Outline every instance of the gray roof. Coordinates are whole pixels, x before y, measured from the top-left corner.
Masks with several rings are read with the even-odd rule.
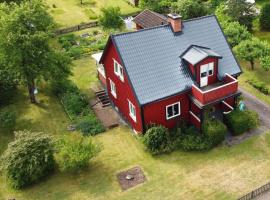
[[[227,73],[232,75],[240,73],[241,70],[224,36],[215,16],[207,16],[205,17],[183,21],[183,28],[182,33],[178,34],[173,33],[170,25],[165,25],[142,30],[134,32],[112,35],[112,40],[118,51],[136,96],[141,105],[179,93],[187,89],[190,89],[193,82],[191,75],[188,69],[182,62],[180,56],[193,44],[204,47],[209,47],[215,52],[223,57],[219,62],[219,76],[222,77]]]
[[[219,54],[208,48],[204,47],[202,47],[193,45],[180,57],[183,59],[189,62],[190,64],[195,65],[199,63],[201,61],[208,57],[214,57],[223,58]]]

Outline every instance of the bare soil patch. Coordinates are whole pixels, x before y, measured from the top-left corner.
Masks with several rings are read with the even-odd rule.
[[[140,184],[144,183],[146,180],[146,178],[144,174],[143,173],[142,169],[138,166],[135,167],[124,171],[117,174],[118,181],[123,191],[124,191],[137,185]]]

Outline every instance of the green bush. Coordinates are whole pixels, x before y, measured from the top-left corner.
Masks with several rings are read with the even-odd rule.
[[[264,30],[270,30],[270,3],[267,3],[263,5],[261,11],[259,19],[261,29]]]
[[[170,148],[169,133],[168,129],[162,126],[155,126],[150,128],[149,128],[143,137],[143,143],[149,151],[153,154],[159,154],[163,153],[168,152]]]
[[[270,88],[263,82],[252,79],[247,81],[247,82],[255,88],[261,92],[267,95],[270,95]]]
[[[51,92],[56,96],[60,97],[66,93],[75,93],[79,94],[80,93],[79,90],[75,84],[71,81],[67,79],[61,79],[59,80],[53,80],[50,85],[51,89]]]
[[[212,147],[213,147],[221,143],[225,138],[225,136],[227,132],[227,128],[221,121],[214,119],[207,119],[202,125],[202,132],[204,136],[205,136],[208,141],[209,142],[210,142]]]
[[[54,146],[53,139],[49,136],[41,133],[37,133],[26,131],[15,132],[15,141],[11,142],[6,150],[1,157],[0,168],[3,174],[12,188],[19,189],[29,185],[38,181],[43,177],[50,173],[54,168]]]
[[[66,34],[68,35],[64,35],[60,37],[59,38],[58,40],[59,42],[62,46],[64,48],[67,50],[69,50],[72,46],[76,44],[76,39],[77,39],[75,34]]]
[[[241,110],[237,110],[233,111],[226,116],[226,122],[228,127],[232,132],[233,135],[238,135],[242,134],[247,131],[258,126],[259,124],[259,118],[258,113],[255,112],[250,110],[240,111]]]
[[[70,48],[67,53],[68,53],[69,56],[75,59],[79,59],[82,55],[83,54],[83,50],[82,47],[77,46],[74,46],[70,47]]]
[[[102,8],[101,11],[102,13],[100,17],[99,15],[99,21],[102,26],[107,29],[111,29],[110,28],[114,29],[121,28],[123,24],[123,20],[121,18],[121,12],[119,7],[112,7],[110,6],[106,8]]]
[[[70,115],[76,116],[80,114],[87,105],[87,101],[78,94],[76,93],[71,93],[67,92],[69,93],[64,94],[62,98],[62,102],[63,102],[65,108]]]
[[[11,129],[15,126],[16,120],[16,113],[13,111],[9,109],[5,108],[5,109],[0,110],[0,128],[7,129]]]
[[[90,115],[84,116],[82,117],[77,120],[76,127],[79,130],[85,135],[91,135],[93,136],[99,133],[101,133],[105,131],[105,128],[103,126],[93,113],[88,114]]]
[[[83,168],[87,167],[89,165],[89,161],[99,153],[101,149],[99,145],[94,144],[91,137],[83,137],[82,135],[73,133],[75,134],[65,136],[59,140],[57,147],[58,145],[58,151],[56,155],[57,162],[59,166],[61,171],[76,171]]]
[[[182,135],[181,134],[181,139],[178,145],[179,148],[185,151],[202,151],[209,150],[212,146],[211,142],[195,128],[194,127],[190,127],[186,129],[185,129]]]

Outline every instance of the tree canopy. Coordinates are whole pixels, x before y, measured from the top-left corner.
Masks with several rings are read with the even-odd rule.
[[[255,5],[245,0],[229,0],[226,2],[226,6],[224,7],[225,11],[225,13],[234,21],[238,21],[241,25],[245,25],[250,31],[252,28],[252,23],[256,16],[256,11],[254,6]]]
[[[204,3],[197,0],[178,0],[177,2],[173,4],[172,8],[175,13],[180,13],[180,14],[183,18],[184,19],[194,18],[206,15],[208,11],[206,6]]]
[[[243,41],[238,45],[234,47],[234,50],[239,58],[247,61],[250,62],[251,66],[251,69],[254,70],[255,66],[255,60],[258,59],[262,59],[267,56],[270,55],[270,46],[267,42],[259,40],[258,38],[253,37],[252,39]],[[266,65],[266,60],[264,60],[264,64]]]
[[[121,12],[119,7],[115,7],[109,6],[109,7],[101,9],[102,14],[101,15],[99,18],[100,24],[106,29],[110,29],[110,28],[114,29],[121,28],[121,27],[123,24],[123,20],[121,18]]]
[[[261,29],[266,30],[270,30],[270,3],[267,3],[262,6],[260,17],[259,20]]]
[[[34,92],[36,87],[36,81],[41,79],[45,80],[66,77],[70,74],[70,70],[69,65],[71,61],[63,52],[57,51],[50,46],[49,42],[53,35],[54,22],[52,18],[48,13],[44,4],[38,0],[34,0],[30,1],[25,1],[19,5],[15,4],[7,5],[3,3],[0,7],[0,52],[2,53],[4,61],[9,66],[9,70],[16,72],[19,76],[20,81],[28,87],[29,96],[32,103],[36,103],[36,100]]]
[[[224,34],[227,36],[229,44],[233,47],[237,45],[241,42],[245,40],[250,39],[252,37],[251,33],[249,33],[246,27],[242,25],[239,24],[239,22],[228,22],[224,27]]]

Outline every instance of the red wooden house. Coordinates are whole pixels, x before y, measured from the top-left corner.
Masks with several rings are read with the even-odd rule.
[[[180,15],[168,14],[168,24],[153,27],[132,32],[112,35],[109,37],[108,42],[100,60],[100,66],[104,69],[98,71],[100,79],[105,87],[114,107],[136,132],[144,132],[149,124],[160,124],[172,129],[182,119],[200,129],[203,120],[203,114],[206,109],[211,108],[213,115],[227,113],[234,109],[235,105],[235,99],[239,94],[237,77],[241,74],[241,70],[230,48],[215,16],[209,16],[188,20],[182,21]],[[106,73],[100,74],[103,70]]]

